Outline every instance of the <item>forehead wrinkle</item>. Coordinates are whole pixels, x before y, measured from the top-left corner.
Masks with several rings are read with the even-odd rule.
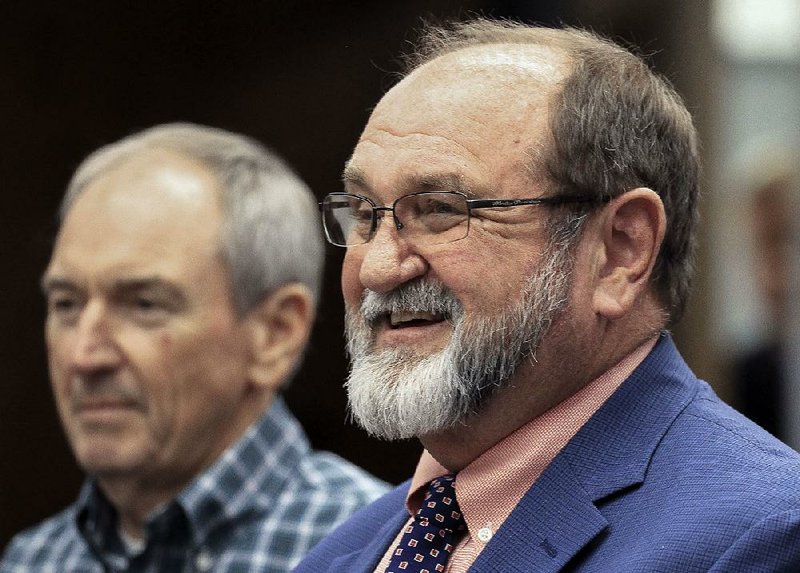
[[[454,146],[470,155],[471,158],[479,162],[483,162],[479,155],[460,142],[444,136],[439,133],[430,133],[425,131],[419,130],[412,131],[405,133],[389,125],[384,121],[376,124],[371,120],[361,137],[358,143],[372,143],[376,145],[380,145],[374,136],[384,134],[394,138],[403,139],[419,137],[445,141],[449,145]],[[421,149],[426,149],[431,148],[431,143],[427,143],[416,146]],[[374,135],[369,132],[376,132]]]
[[[456,191],[469,196],[474,195],[474,188],[479,187],[473,182],[467,181],[463,173],[455,169],[443,167],[440,171],[435,167],[428,167],[430,160],[424,155],[419,159],[405,162],[399,169],[400,173],[398,182],[395,186],[397,190],[418,191]],[[370,125],[363,133],[376,132],[361,137],[359,145],[370,144],[383,148],[387,147],[380,142],[380,135],[386,135],[393,139],[424,138],[445,142],[448,149],[444,152],[436,151],[436,145],[422,140],[411,147],[425,153],[443,154],[443,156],[453,156],[460,162],[464,162],[464,156],[459,156],[458,152],[463,151],[468,160],[485,166],[485,160],[462,143],[441,135],[417,131],[405,134],[393,129]],[[364,192],[368,192],[377,186],[372,182],[374,178],[363,168],[358,165],[359,155],[357,150],[347,162],[342,174],[343,184],[356,187]],[[407,153],[407,146],[402,153]]]

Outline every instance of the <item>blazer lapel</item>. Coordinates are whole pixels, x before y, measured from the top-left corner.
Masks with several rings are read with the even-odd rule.
[[[481,553],[469,572],[558,572],[607,528],[608,523],[602,513],[603,502],[610,496],[638,486],[644,481],[651,457],[665,432],[697,391],[696,380],[681,358],[668,335],[664,333],[651,353],[550,464]]]
[[[388,520],[377,530],[371,540],[367,545],[357,548],[352,552],[334,559],[326,570],[331,571],[339,571],[351,573],[373,573],[381,559],[409,517],[404,509]]]

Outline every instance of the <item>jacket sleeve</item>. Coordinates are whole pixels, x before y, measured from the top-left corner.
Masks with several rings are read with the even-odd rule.
[[[742,535],[735,542],[710,569],[710,573],[800,573],[800,508],[772,515],[756,523]]]

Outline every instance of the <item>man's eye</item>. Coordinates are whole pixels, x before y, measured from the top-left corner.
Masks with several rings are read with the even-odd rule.
[[[49,310],[52,312],[62,313],[72,311],[76,309],[78,305],[76,300],[74,297],[62,296],[51,296],[48,301]]]
[[[458,212],[452,204],[444,202],[436,201],[432,201],[427,207],[426,212],[433,214],[450,214]]]
[[[47,297],[47,312],[50,317],[54,318],[60,322],[66,324],[71,324],[75,322],[81,314],[82,306],[80,299],[74,296],[58,294],[54,294]]]
[[[142,310],[151,310],[156,308],[159,306],[155,300],[149,298],[139,297],[134,302],[136,307]]]
[[[418,197],[416,208],[417,213],[421,216],[436,215],[443,215],[448,216],[453,215],[462,216],[466,214],[466,206],[464,201],[455,196],[450,196],[446,194],[442,194],[437,197],[435,193],[430,196],[423,195]]]
[[[350,217],[360,222],[371,221],[372,215],[372,209],[367,207],[362,207],[358,208],[350,208]]]
[[[154,294],[133,294],[125,302],[130,318],[143,326],[157,326],[161,325],[172,317],[179,309],[175,300],[168,296],[164,296],[159,293]]]
[[[166,312],[166,305],[160,299],[144,296],[138,296],[131,300],[131,309],[138,314],[150,317],[161,315]]]
[[[51,307],[56,310],[67,310],[74,307],[74,302],[72,299],[61,298],[51,301]]]

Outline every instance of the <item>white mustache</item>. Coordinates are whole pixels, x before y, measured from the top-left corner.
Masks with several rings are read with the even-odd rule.
[[[366,290],[360,307],[361,315],[367,325],[372,326],[379,320],[394,313],[428,313],[441,316],[445,319],[459,319],[464,313],[463,306],[456,296],[450,290],[440,283],[429,280],[421,280],[402,285],[387,293],[382,293]]]

